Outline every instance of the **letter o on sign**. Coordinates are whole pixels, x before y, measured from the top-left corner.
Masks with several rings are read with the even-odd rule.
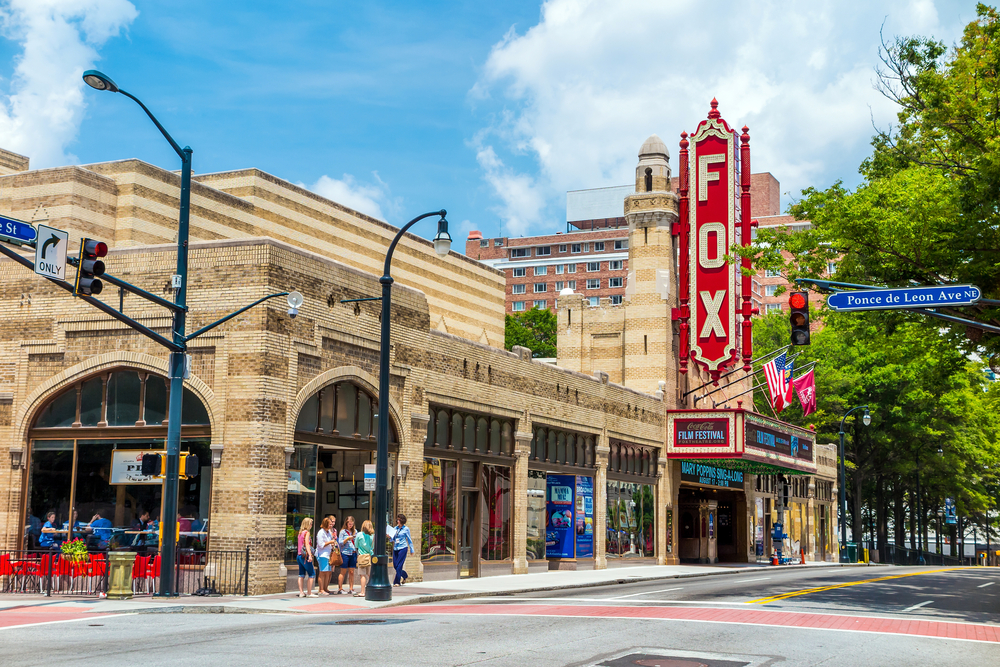
[[[703,269],[714,269],[722,267],[725,263],[726,235],[726,229],[722,222],[710,222],[702,225],[699,229],[698,239],[699,255],[699,263]],[[715,240],[716,250],[714,259],[708,258],[709,235],[714,232],[716,235]]]

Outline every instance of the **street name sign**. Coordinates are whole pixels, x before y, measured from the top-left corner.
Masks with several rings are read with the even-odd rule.
[[[0,240],[12,241],[19,244],[33,242],[36,238],[36,232],[34,228],[31,224],[0,215]]]
[[[928,308],[971,305],[980,299],[981,291],[978,287],[967,285],[953,285],[949,286],[932,286],[909,288],[897,288],[845,291],[832,294],[827,298],[827,303],[830,308],[836,311],[876,310],[908,308]]]
[[[68,232],[43,225],[39,225],[35,259],[35,273],[44,277],[65,280],[68,243]]]

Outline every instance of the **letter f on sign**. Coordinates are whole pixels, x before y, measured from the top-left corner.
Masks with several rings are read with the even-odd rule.
[[[726,332],[720,318],[720,311],[726,294],[726,290],[718,290],[713,297],[708,291],[700,291],[699,294],[706,311],[706,317],[702,328],[699,334],[699,338],[707,338],[713,333],[720,339],[726,339]]]
[[[720,177],[719,172],[708,172],[708,165],[715,163],[726,162],[726,154],[713,154],[709,155],[701,155],[698,159],[698,201],[708,201],[708,182],[719,181]]]

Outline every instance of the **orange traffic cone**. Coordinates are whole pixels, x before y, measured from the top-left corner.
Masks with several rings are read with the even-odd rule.
[[[804,565],[806,564],[804,552],[804,548],[800,548],[800,564]]]
[[[778,558],[777,554],[775,553],[772,555],[772,559],[771,564],[775,566],[779,565]]]

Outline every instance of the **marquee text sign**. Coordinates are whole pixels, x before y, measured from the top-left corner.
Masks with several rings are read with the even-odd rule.
[[[730,488],[742,488],[744,483],[744,473],[740,471],[730,470],[691,461],[681,461],[681,481],[685,481],[703,485],[709,485]]]
[[[735,266],[726,260],[730,247],[737,243],[748,244],[750,235],[749,150],[747,127],[740,137],[720,115],[714,99],[711,110],[688,141],[686,134],[682,134],[680,187],[681,249],[680,305],[678,317],[681,321],[681,372],[687,372],[688,357],[701,366],[716,380],[722,371],[733,364],[740,355],[739,341],[742,328],[744,367],[748,370],[752,351],[750,344],[750,300],[749,277],[743,277],[737,284],[736,273],[744,266],[749,269],[749,259]],[[743,316],[742,327],[737,326],[737,311]],[[742,219],[738,234],[737,215]]]

